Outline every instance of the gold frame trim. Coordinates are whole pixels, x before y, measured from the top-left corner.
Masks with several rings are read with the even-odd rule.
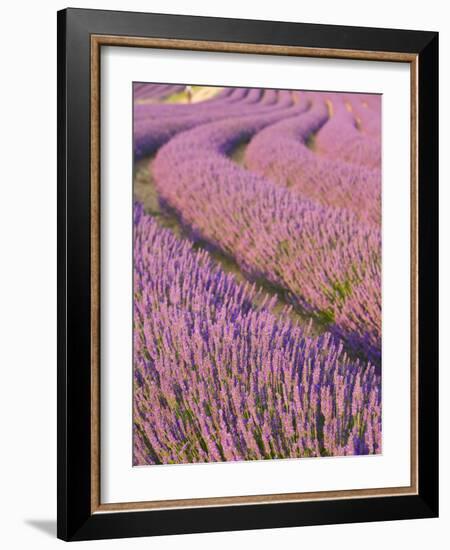
[[[100,35],[91,35],[91,64],[90,68],[91,84],[90,95],[91,113],[91,159],[90,163],[91,191],[91,513],[211,507],[325,500],[353,499],[357,498],[418,495],[418,291],[418,68],[418,58],[416,54],[321,48],[186,40]],[[329,58],[400,62],[410,64],[411,100],[411,193],[410,197],[411,217],[411,377],[411,453],[410,458],[411,486],[401,487],[278,494],[137,502],[126,502],[105,504],[101,503],[100,494],[100,52],[101,46],[137,47],[200,51]]]

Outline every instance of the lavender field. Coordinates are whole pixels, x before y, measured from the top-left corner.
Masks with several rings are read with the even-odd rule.
[[[381,452],[381,97],[362,94],[190,86],[135,83],[133,92],[134,132],[134,426],[133,465],[143,465],[376,454]]]

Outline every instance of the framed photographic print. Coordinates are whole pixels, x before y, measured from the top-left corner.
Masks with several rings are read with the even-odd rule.
[[[74,9],[58,12],[58,537],[75,540],[433,517],[438,515],[437,269],[438,37],[434,32],[349,27]]]

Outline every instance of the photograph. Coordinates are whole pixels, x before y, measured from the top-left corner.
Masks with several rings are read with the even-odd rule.
[[[325,91],[132,82],[133,145],[133,466],[330,457],[336,461],[346,456],[382,454],[382,95],[340,90]]]
[[[364,27],[351,20],[329,24],[316,17],[308,21],[218,17],[199,10],[197,15],[69,8],[58,11],[57,30],[58,331],[57,438],[58,471],[57,536],[63,540],[90,540],[252,530],[438,517],[438,179],[438,31],[389,27],[388,20]]]

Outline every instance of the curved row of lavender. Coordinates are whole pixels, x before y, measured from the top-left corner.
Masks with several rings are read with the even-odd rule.
[[[148,119],[175,116],[181,116],[190,115],[210,109],[215,109],[217,112],[217,107],[227,107],[231,105],[241,104],[242,105],[259,103],[266,106],[273,105],[282,97],[291,101],[298,95],[295,91],[293,93],[283,90],[266,90],[242,88],[223,88],[213,96],[201,102],[192,104],[178,103],[155,104],[135,103],[134,110],[135,122],[141,123]]]
[[[136,205],[134,216],[134,363],[134,464],[138,465],[366,454],[381,452],[380,380],[373,367],[348,358],[339,342],[328,333],[317,337],[309,336],[285,314],[273,315],[274,298],[255,305],[257,291],[254,285],[237,283],[233,276],[225,273],[214,264],[207,251],[195,251],[192,243],[178,239],[168,230],[159,227],[152,217],[145,214],[141,205]]]
[[[156,100],[158,100],[166,98],[176,93],[183,91],[185,87],[182,85],[174,85],[170,84],[166,85],[156,84],[138,83],[134,83],[133,92],[133,97],[135,102],[143,101],[141,102]]]
[[[366,135],[370,136],[379,143],[381,149],[381,96],[377,95],[355,94],[343,94],[343,99],[348,111],[353,112],[356,126]]]
[[[273,116],[276,111],[290,111],[285,115],[298,113],[298,99],[287,91],[276,92],[270,89],[267,93],[255,93],[251,90],[237,88],[230,93],[223,92],[211,100],[192,105],[134,105],[134,151],[136,160],[154,153],[164,144],[179,133],[221,119],[237,118],[251,114],[268,114]]]
[[[352,112],[352,107],[350,102],[344,100],[340,94],[330,94],[327,100],[332,114],[329,121],[318,133],[316,137],[316,147],[319,154],[323,154],[329,158],[339,159],[367,167],[372,169],[379,170],[381,166],[381,146],[380,139],[375,138],[363,131],[363,128],[359,128],[358,121]],[[374,109],[373,113],[375,118],[379,120],[379,111]]]
[[[334,118],[329,119],[329,110],[324,100],[312,100],[312,105],[307,113],[274,124],[257,134],[251,141],[245,152],[245,166],[254,172],[258,173],[298,194],[328,206],[351,209],[362,221],[367,221],[379,225],[381,217],[381,175],[380,164],[374,169],[344,159],[346,151],[349,157],[357,150],[364,150],[364,144],[371,150],[374,139],[358,131],[354,136],[354,125],[336,124]],[[324,134],[330,142],[332,133],[342,153],[341,157],[323,158],[316,153],[308,141],[311,136],[317,136],[316,140],[322,144]],[[378,119],[375,112],[372,118]]]
[[[379,283],[381,268],[381,235],[379,227],[364,223],[347,208],[328,207],[299,194],[278,186],[273,182],[237,165],[226,156],[238,143],[249,139],[265,128],[298,111],[294,116],[317,125],[312,109],[306,110],[304,101],[297,107],[220,120],[181,133],[159,149],[152,167],[156,186],[160,197],[192,231],[194,236],[203,239],[233,258],[250,279],[267,281],[286,293],[287,299],[299,309],[308,313],[344,339],[353,351],[379,364],[381,357],[381,289]]]
[[[139,204],[135,210],[135,311],[134,315],[135,383],[134,464],[149,464],[379,453],[381,449],[381,252],[380,101],[374,96],[233,88],[222,88],[214,97],[196,104],[134,103],[134,151],[136,161],[148,159],[150,179],[162,210],[178,221],[184,239],[158,226],[160,219],[147,216]],[[234,261],[247,284],[238,283],[234,275],[224,273],[215,262],[216,250]],[[291,304],[292,312],[275,304],[274,294]],[[313,321],[312,329],[301,328],[306,315]],[[245,147],[241,161],[234,154],[240,146]]]

